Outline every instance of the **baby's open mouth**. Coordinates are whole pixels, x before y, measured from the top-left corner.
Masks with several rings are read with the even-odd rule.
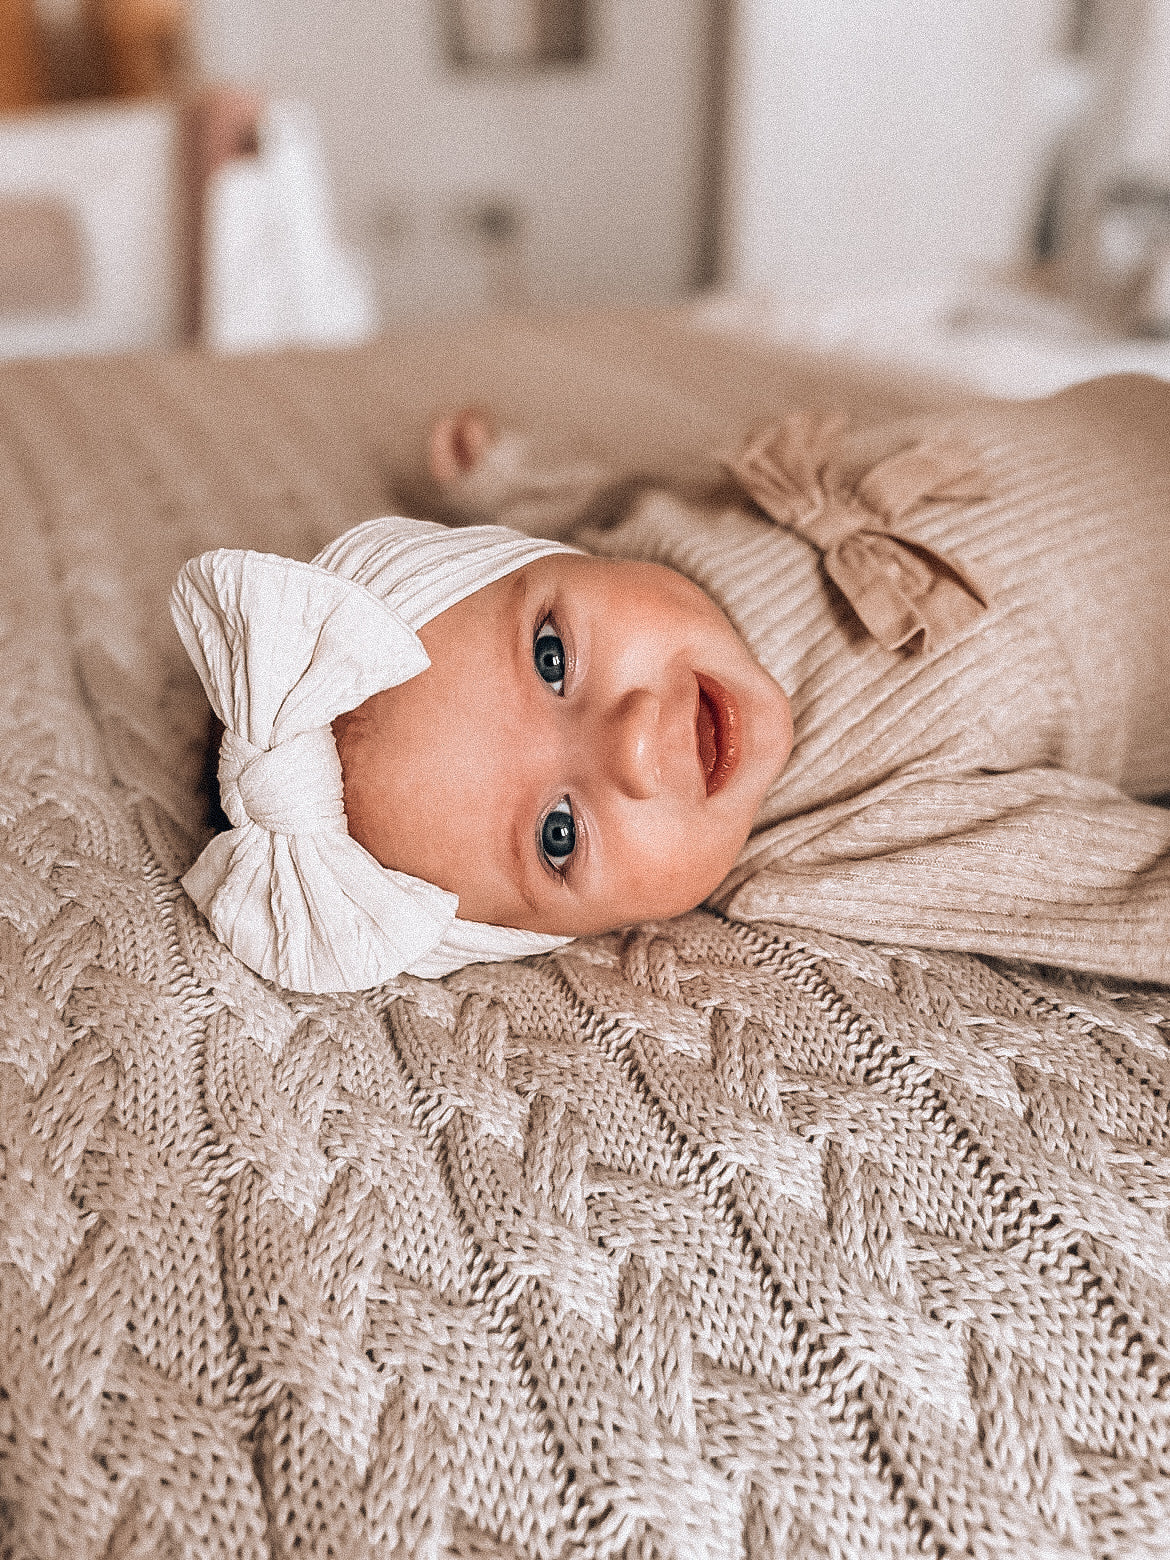
[[[697,675],[698,695],[695,720],[696,744],[699,762],[704,774],[707,796],[713,795],[724,785],[734,771],[739,759],[739,726],[738,709],[727,691],[714,679]]]

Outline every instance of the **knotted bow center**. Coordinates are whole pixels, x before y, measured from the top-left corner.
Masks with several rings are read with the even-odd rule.
[[[823,500],[823,495],[816,495],[822,500],[809,508],[807,512],[793,517],[790,526],[824,553],[836,548],[861,531],[881,523],[875,514],[859,505],[846,501],[834,504]]]
[[[330,726],[319,726],[298,733],[268,749],[260,748],[229,729],[225,731],[220,751],[219,771],[222,805],[231,823],[238,828],[250,821],[275,835],[346,831],[342,769]]]

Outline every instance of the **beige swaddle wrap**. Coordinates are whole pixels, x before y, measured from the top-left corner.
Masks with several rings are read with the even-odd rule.
[[[729,459],[742,491],[707,503],[646,486],[617,514],[582,485],[536,513],[533,480],[508,449],[515,472],[491,472],[496,517],[569,538],[595,554],[663,562],[692,579],[722,608],[791,699],[796,739],[788,765],[767,796],[739,861],[709,903],[737,919],[775,922],[886,942],[999,954],[1154,980],[1170,980],[1170,810],[1136,799],[1170,792],[1170,385],[1144,376],[1114,376],[1028,403],[989,402],[852,430],[812,418],[791,418]],[[893,588],[876,601],[872,588],[888,564]],[[865,542],[841,569],[841,539]],[[906,561],[930,564],[908,590]]]

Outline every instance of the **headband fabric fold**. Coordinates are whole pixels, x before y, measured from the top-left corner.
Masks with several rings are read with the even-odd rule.
[[[517,957],[562,945],[568,938],[457,920],[458,896],[411,875],[385,868],[347,832],[341,764],[330,726],[335,717],[426,670],[430,661],[414,628],[382,592],[331,568],[248,551],[217,550],[185,564],[170,600],[176,628],[224,731],[219,767],[221,799],[232,828],[214,837],[181,881],[217,935],[249,968],[289,989],[316,993],[374,987],[404,971],[434,977],[473,961]],[[525,537],[528,547],[511,549],[499,575],[540,554]],[[426,522],[406,522],[434,556],[442,561]],[[464,583],[455,600],[477,587]]]
[[[341,767],[329,724],[336,716],[430,665],[419,638],[389,606],[358,584],[315,566],[250,552],[221,550],[190,561],[176,583],[172,609],[178,631],[225,731],[220,760],[221,799],[232,828],[212,841],[182,881],[218,936],[252,969],[290,989],[314,992],[375,986],[434,947],[455,917],[458,898],[431,884],[384,868],[347,833]]]

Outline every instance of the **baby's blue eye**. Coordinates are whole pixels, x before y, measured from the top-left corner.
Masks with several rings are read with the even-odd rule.
[[[575,849],[575,824],[568,796],[561,799],[543,820],[540,836],[541,847],[546,857],[558,870]]]
[[[546,623],[538,630],[533,649],[534,662],[540,677],[558,693],[562,692],[565,673],[565,650],[561,639]]]

